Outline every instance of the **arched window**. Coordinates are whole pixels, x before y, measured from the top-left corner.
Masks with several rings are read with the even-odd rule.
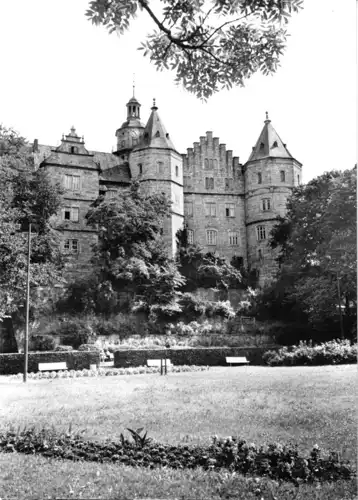
[[[160,161],[158,161],[157,164],[157,170],[159,175],[163,175],[164,173],[164,163]]]
[[[261,184],[262,182],[262,175],[260,172],[257,174],[257,178],[258,184]]]
[[[209,162],[209,168],[212,169],[213,169],[213,159],[210,159]]]
[[[271,202],[270,198],[263,198],[262,201],[262,210],[265,211],[269,211],[271,208]]]
[[[300,183],[300,177],[301,176],[297,175],[297,181],[299,185]]]
[[[179,175],[179,167],[177,166],[175,166],[175,174],[177,178]]]
[[[143,169],[142,164],[138,164],[138,171],[139,175],[142,175],[143,171]]]
[[[217,231],[215,230],[207,230],[206,233],[207,244],[210,245],[217,245]]]
[[[207,158],[205,158],[204,163],[205,169],[208,169],[209,167],[209,162]]]
[[[281,182],[285,182],[285,172],[286,171],[282,170],[280,172],[280,178]]]
[[[260,225],[256,227],[257,235],[257,240],[260,241],[265,240],[266,238],[266,227],[262,225]]]
[[[78,148],[74,146],[71,146],[70,149],[71,154],[74,154],[78,152]]]

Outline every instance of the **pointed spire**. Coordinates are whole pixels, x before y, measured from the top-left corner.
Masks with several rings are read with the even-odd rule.
[[[268,112],[266,112],[266,118],[264,122],[264,126],[259,137],[257,142],[253,149],[248,161],[251,161],[267,157],[293,158],[279,136],[276,131],[271,124],[271,120],[269,119]]]
[[[151,147],[176,150],[173,144],[165,127],[158,113],[158,108],[156,105],[156,101],[157,100],[153,99],[153,105],[151,109],[152,111],[143,133],[142,145],[144,146]]]
[[[135,73],[133,73],[133,96],[132,96],[135,100]]]

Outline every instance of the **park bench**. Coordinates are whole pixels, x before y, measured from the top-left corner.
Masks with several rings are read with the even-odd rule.
[[[232,366],[232,364],[249,364],[249,362],[246,357],[226,357],[226,362]]]
[[[65,362],[55,362],[51,363],[39,363],[38,366],[38,370],[41,371],[50,371],[63,370],[67,370],[67,363]]]
[[[161,362],[163,365],[167,364],[167,366],[171,366],[171,362],[170,359],[148,359],[147,362],[147,366],[150,367],[161,367]]]

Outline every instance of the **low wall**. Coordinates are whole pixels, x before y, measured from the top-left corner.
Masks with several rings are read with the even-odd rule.
[[[255,347],[248,347],[242,348],[238,347],[190,348],[147,349],[119,349],[114,352],[114,367],[128,367],[145,366],[148,359],[154,359],[165,358],[170,359],[174,365],[193,365],[216,366],[227,366],[225,358],[229,356],[244,356],[253,364],[258,365],[262,364],[262,355],[268,350],[279,350],[278,346],[266,346],[265,348]]]
[[[97,352],[84,352],[80,351],[58,352],[51,351],[47,352],[30,352],[28,355],[28,372],[38,372],[38,363],[66,362],[69,370],[76,370],[89,369],[91,364],[92,365],[96,364],[98,368],[100,361],[100,354]],[[3,375],[15,374],[23,372],[24,368],[24,354],[13,353],[9,354],[0,354],[0,374]]]

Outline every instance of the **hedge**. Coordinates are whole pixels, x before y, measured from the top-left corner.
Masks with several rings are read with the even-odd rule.
[[[238,356],[243,357],[245,356],[250,363],[256,365],[263,365],[262,356],[269,348],[253,347],[246,348],[238,347],[211,347],[209,348],[178,348],[156,349],[119,349],[114,352],[114,367],[118,368],[143,366],[147,364],[147,359],[158,359],[163,358],[170,359],[174,365],[221,366],[227,366],[226,357]],[[271,351],[275,349],[270,348]]]
[[[28,372],[38,372],[38,363],[66,362],[68,370],[76,370],[89,369],[91,365],[96,364],[98,368],[100,361],[100,354],[97,352],[83,351],[85,352],[71,351],[66,352],[62,351],[49,351],[47,352],[30,352],[28,355]],[[0,354],[0,374],[5,375],[16,374],[24,371],[24,354],[14,353],[9,354]]]

